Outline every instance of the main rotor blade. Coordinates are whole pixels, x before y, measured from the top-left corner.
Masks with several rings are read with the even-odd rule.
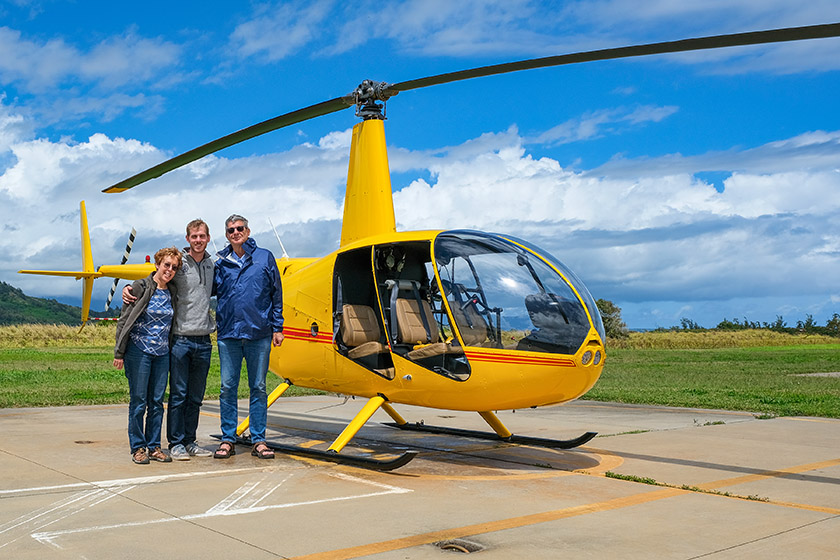
[[[526,70],[586,62],[711,49],[835,37],[840,36],[840,23],[817,25],[730,34],[605,49],[512,62],[453,72],[392,84],[383,84],[381,101],[401,92],[468,79]],[[210,142],[166,161],[103,190],[107,193],[122,192],[222,149],[266,133],[300,122],[342,110],[356,103],[353,93],[332,100],[320,103],[264,121]]]
[[[840,23],[834,23],[800,27],[776,29],[696,38],[598,50],[512,62],[453,72],[388,85],[384,90],[386,95],[436,85],[474,78],[532,69],[595,61],[721,48],[834,37],[840,36]]]
[[[339,111],[353,105],[353,100],[346,97],[340,97],[281,115],[248,127],[212,141],[168,160],[111,186],[101,191],[107,193],[115,193],[122,192],[206,156],[228,147],[263,134],[300,122]]]

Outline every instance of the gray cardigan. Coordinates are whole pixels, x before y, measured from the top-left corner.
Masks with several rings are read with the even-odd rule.
[[[153,280],[154,272],[147,277],[136,281],[131,285],[131,294],[138,298],[135,302],[123,305],[117,325],[114,355],[115,359],[123,359],[128,342],[130,332],[139,317],[146,309],[152,296],[157,288],[157,283]],[[177,290],[173,282],[169,282],[167,286],[170,292],[172,306],[175,310],[177,297]],[[173,333],[170,328],[170,343]]]

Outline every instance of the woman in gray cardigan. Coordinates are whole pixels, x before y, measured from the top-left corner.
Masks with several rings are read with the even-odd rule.
[[[132,285],[132,294],[138,297],[132,304],[124,304],[117,324],[114,367],[125,370],[130,393],[128,432],[133,463],[148,464],[150,459],[162,462],[170,462],[172,458],[161,450],[161,433],[163,414],[163,402],[169,371],[169,353],[171,326],[176,298],[174,283],[170,284],[182,262],[181,252],[174,247],[160,249],[155,255],[156,271],[145,278],[135,281]]]

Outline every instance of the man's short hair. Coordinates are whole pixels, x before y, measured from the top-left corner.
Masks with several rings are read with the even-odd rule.
[[[201,219],[197,218],[189,222],[186,227],[186,235],[189,236],[191,230],[197,229],[201,227],[204,227],[206,233],[209,238],[209,227],[207,223]]]
[[[241,221],[246,228],[248,228],[248,220],[242,216],[236,214],[232,214],[225,222],[225,227],[234,222]]]

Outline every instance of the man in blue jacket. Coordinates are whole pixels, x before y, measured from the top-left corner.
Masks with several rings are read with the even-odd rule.
[[[238,423],[237,394],[243,357],[246,362],[250,394],[249,409],[249,426],[253,455],[263,459],[274,458],[274,453],[265,443],[267,412],[266,377],[271,346],[281,346],[283,339],[282,292],[280,276],[274,256],[270,251],[258,247],[250,235],[247,219],[235,214],[226,219],[225,230],[229,245],[218,253],[219,258],[215,265],[215,289],[217,297],[217,341],[220,360],[221,384],[220,407],[222,442],[214,454],[215,458],[227,458],[235,454],[236,427]]]

